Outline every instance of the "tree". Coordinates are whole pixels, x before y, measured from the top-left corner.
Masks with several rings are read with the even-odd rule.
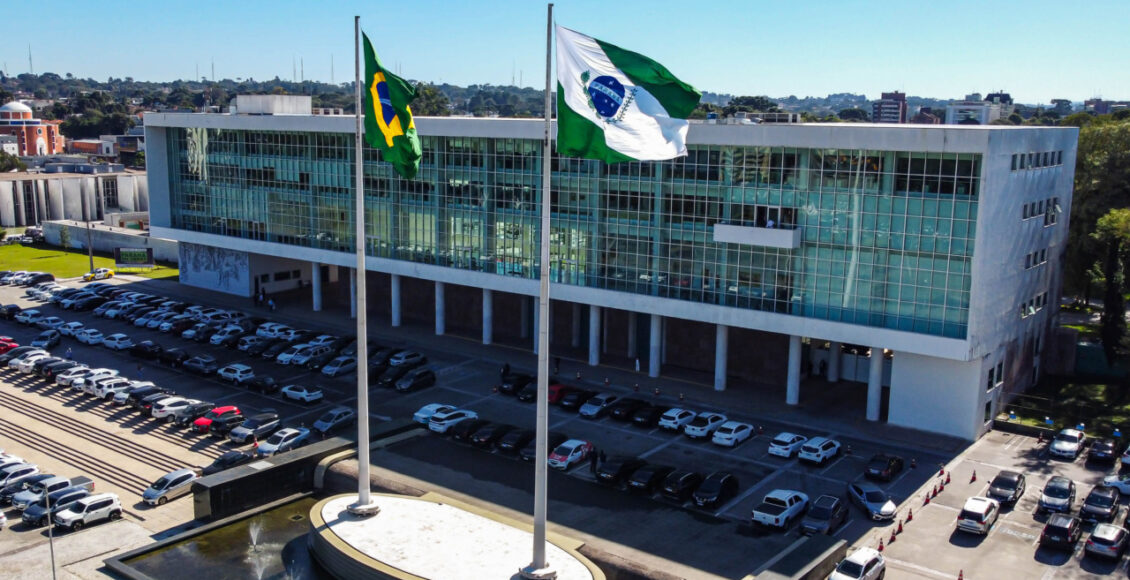
[[[775,112],[779,111],[778,105],[765,95],[760,96],[742,96],[736,97],[727,105],[727,109],[733,108],[736,111],[759,112]]]
[[[1108,362],[1112,364],[1126,330],[1124,293],[1125,283],[1125,263],[1130,242],[1130,209],[1113,209],[1097,220],[1095,232],[1091,236],[1102,245],[1105,251],[1102,260],[1102,273],[1104,285],[1104,300],[1101,318],[1100,335]]]
[[[70,231],[69,227],[64,224],[60,229],[60,244],[65,251],[71,247],[71,240]]]
[[[839,118],[842,120],[850,122],[870,122],[870,116],[866,110],[857,108],[842,109],[838,114]]]
[[[1070,115],[1061,120],[1059,124],[1062,126],[1073,126],[1082,128],[1090,124],[1095,121],[1095,116],[1086,112],[1079,112]]]
[[[450,111],[449,106],[450,102],[447,96],[441,92],[433,85],[422,83],[417,83],[416,88],[416,96],[411,105],[412,111],[414,115],[425,116],[450,116]]]
[[[0,173],[5,173],[13,171],[26,171],[27,167],[18,157],[3,151],[0,151]]]

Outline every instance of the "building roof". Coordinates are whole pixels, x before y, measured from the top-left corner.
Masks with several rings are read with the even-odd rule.
[[[6,112],[33,113],[31,108],[17,101],[13,101],[0,106],[0,111]]]
[[[29,172],[28,171],[0,173],[0,181],[19,181],[43,179],[67,179],[87,177],[90,178],[97,178],[121,175],[146,176],[146,171],[142,169],[135,169],[127,168],[122,171],[93,174],[89,173],[60,172],[50,173],[45,171]]]

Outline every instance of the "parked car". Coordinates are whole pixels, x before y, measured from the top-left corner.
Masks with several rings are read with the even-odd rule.
[[[103,346],[112,350],[117,350],[119,351],[131,348],[134,344],[130,337],[121,333],[116,333],[104,338],[102,342]]]
[[[344,426],[356,423],[356,413],[353,409],[343,406],[339,406],[330,409],[325,412],[314,422],[312,426],[314,433],[321,435],[325,435],[334,430]]]
[[[674,467],[658,464],[645,464],[633,472],[629,477],[626,483],[627,488],[629,491],[645,493],[649,495],[654,493],[662,486],[666,479],[675,469]]]
[[[265,457],[270,456],[296,448],[306,443],[310,434],[310,430],[306,428],[285,428],[277,431],[264,442],[257,447],[256,452],[259,457]]]
[[[1053,455],[1074,460],[1082,453],[1085,437],[1083,432],[1075,429],[1063,429],[1057,434],[1048,447],[1049,452]]]
[[[714,431],[711,441],[715,444],[726,447],[735,447],[739,444],[751,438],[754,432],[752,425],[736,421],[726,421]]]
[[[693,420],[684,427],[683,434],[692,439],[699,439],[711,437],[713,432],[718,429],[721,425],[727,421],[727,417],[719,413],[709,412],[701,412]]]
[[[228,433],[228,438],[234,443],[240,444],[256,441],[267,436],[280,426],[280,419],[278,413],[274,412],[262,412],[248,417],[239,425],[231,429]]]
[[[840,498],[830,495],[821,495],[816,499],[800,524],[800,532],[805,535],[822,534],[831,534],[847,521],[848,513],[846,505]]]
[[[470,442],[471,437],[481,428],[489,424],[487,420],[476,417],[474,418],[468,418],[459,421],[454,425],[449,428],[446,432],[450,436],[452,440],[462,442]]]
[[[730,499],[736,496],[739,488],[738,478],[734,474],[723,471],[717,471],[708,475],[693,493],[692,497],[697,507],[704,508],[713,508],[722,506]]]
[[[142,493],[142,498],[148,505],[163,505],[172,499],[186,495],[191,491],[191,485],[199,476],[196,470],[189,468],[183,468],[171,472],[161,477]]]
[[[1121,494],[1117,488],[1106,486],[1096,486],[1089,492],[1080,509],[1079,517],[1088,523],[1101,522],[1113,522],[1118,513],[1120,504]]]
[[[256,458],[253,453],[241,451],[228,451],[218,457],[210,464],[203,469],[202,476],[207,476],[251,461]]]
[[[537,447],[535,438],[532,438],[519,450],[518,455],[523,461],[532,462],[536,460]],[[548,457],[548,450],[556,449],[560,445],[571,438],[562,433],[550,431],[547,434],[546,448]]]
[[[334,377],[355,371],[357,367],[357,359],[353,356],[337,356],[321,368],[321,373],[329,377]]]
[[[972,497],[967,499],[957,519],[956,526],[958,530],[971,532],[987,536],[1000,515],[1000,504],[996,500],[985,497]]]
[[[42,497],[24,509],[21,518],[25,526],[35,528],[49,524],[54,515],[67,509],[74,503],[90,495],[91,491],[85,487],[77,487],[73,486],[56,491],[50,492],[46,497]]]
[[[688,501],[694,492],[703,481],[703,477],[700,473],[689,470],[677,470],[668,475],[663,484],[660,490],[661,495],[666,498],[681,503]]]
[[[559,404],[564,409],[577,411],[591,399],[599,393],[593,390],[577,388],[563,395]]]
[[[151,413],[152,417],[156,419],[171,422],[175,419],[177,412],[184,408],[201,402],[200,400],[181,397],[169,397],[160,401],[153,406]]]
[[[324,399],[324,393],[321,388],[292,384],[281,388],[280,392],[283,398],[308,404],[312,404],[320,401]]]
[[[608,413],[613,419],[624,422],[630,421],[633,413],[637,410],[649,404],[642,400],[629,397],[624,397],[609,406]]]
[[[31,343],[31,346],[42,348],[51,348],[59,344],[62,335],[59,330],[52,329],[41,332]]]
[[[273,394],[279,391],[281,387],[272,376],[261,375],[255,375],[250,379],[241,383],[244,386],[249,390],[255,392],[260,392],[266,394]]]
[[[808,507],[808,495],[794,490],[776,489],[764,496],[763,501],[752,509],[751,518],[753,524],[777,528],[781,530],[786,530],[792,522],[802,517]]]
[[[500,393],[510,395],[516,395],[524,388],[532,383],[536,385],[536,377],[530,374],[513,372],[503,376],[498,388]],[[393,367],[398,365],[389,365]]]
[[[591,398],[581,407],[579,413],[582,418],[596,419],[608,413],[612,404],[620,399],[619,395],[612,393],[602,393]]]
[[[876,484],[866,481],[848,482],[847,489],[850,500],[863,510],[871,520],[880,521],[889,521],[895,517],[897,507],[887,494]]]
[[[865,476],[872,479],[876,479],[889,482],[903,470],[904,466],[904,462],[902,458],[897,456],[880,453],[873,456],[866,467]]]
[[[37,327],[44,330],[57,330],[67,322],[58,316],[48,316],[40,319],[36,324]]]
[[[376,384],[386,388],[393,388],[399,380],[408,374],[414,368],[409,365],[404,365],[397,367],[389,367],[379,374],[374,381],[371,374],[370,379],[371,384]]]
[[[478,419],[477,413],[473,411],[465,409],[454,409],[449,411],[436,412],[429,420],[428,426],[430,431],[438,433],[445,433],[455,425],[460,422],[467,419]]]
[[[1003,505],[1014,505],[1024,493],[1026,485],[1026,477],[1021,473],[1005,470],[998,473],[998,475],[991,481],[988,492],[989,497],[997,500]]]
[[[1053,476],[1046,484],[1038,501],[1037,513],[1054,512],[1071,513],[1076,493],[1076,486],[1072,480],[1063,476]]]
[[[858,548],[846,558],[840,562],[827,580],[881,580],[885,574],[885,560],[882,554],[873,548]]]
[[[199,354],[185,361],[182,366],[187,370],[202,375],[210,375],[216,372],[220,366],[214,356],[203,354]]]
[[[497,440],[495,447],[497,451],[504,454],[513,455],[518,454],[529,442],[534,440],[536,433],[530,429],[517,428],[510,431]]]
[[[277,338],[264,338],[260,341],[252,344],[246,349],[247,354],[251,356],[259,356],[265,358],[272,358],[265,355],[267,351],[273,348],[283,349],[289,344]],[[274,352],[276,356],[278,351]]]
[[[414,413],[413,418],[415,422],[427,425],[433,415],[438,413],[451,411],[456,409],[455,405],[451,405],[440,403],[431,403],[421,407],[418,411]]]
[[[198,419],[202,417],[215,408],[215,404],[210,402],[202,402],[194,404],[188,405],[174,413],[173,423],[180,427],[191,425]]]
[[[253,369],[247,365],[239,363],[235,363],[222,367],[217,372],[217,376],[222,379],[230,381],[236,385],[240,385],[254,378],[255,374]]]
[[[208,433],[210,429],[212,422],[217,419],[225,416],[242,414],[238,407],[229,405],[227,406],[215,407],[196,419],[193,423],[194,430],[200,433]]]
[[[195,357],[188,352],[182,349],[174,347],[163,351],[158,355],[158,360],[162,363],[174,368],[181,367],[188,360]]]
[[[504,435],[515,429],[514,426],[503,423],[490,423],[485,425],[473,433],[469,441],[477,447],[485,449],[492,449],[496,442]]]
[[[1082,532],[1081,520],[1066,513],[1054,513],[1048,517],[1039,539],[1039,545],[1054,548],[1065,548],[1073,550],[1081,536]]]
[[[83,273],[82,279],[84,282],[88,282],[96,280],[100,280],[112,278],[114,275],[114,271],[109,268],[98,268],[84,274]]]
[[[415,368],[407,373],[407,374],[396,382],[396,390],[400,392],[409,392],[418,389],[434,385],[436,382],[436,376],[433,370],[426,368]]]
[[[822,465],[829,460],[836,457],[840,452],[841,446],[839,442],[825,437],[814,437],[802,446],[798,455],[799,460],[818,464]]]
[[[416,351],[402,351],[392,356],[389,360],[389,366],[393,367],[411,365],[426,364],[427,360],[425,356],[421,353]]]
[[[1105,558],[1120,560],[1127,550],[1128,540],[1128,533],[1125,528],[1109,523],[1099,523],[1093,530],[1085,545],[1085,553]]]
[[[632,424],[644,428],[656,427],[660,419],[667,410],[667,407],[647,404],[632,413],[631,420]]]
[[[619,486],[625,483],[630,476],[638,469],[644,466],[647,462],[637,457],[633,457],[617,455],[609,458],[600,465],[596,471],[596,482],[615,487]]]
[[[588,459],[589,455],[593,452],[594,448],[591,442],[579,439],[571,439],[557,446],[548,456],[548,465],[557,469],[566,470],[572,466]]]
[[[150,340],[145,340],[130,347],[130,354],[135,357],[148,360],[157,359],[161,355],[164,350],[162,346]]]
[[[1114,439],[1108,438],[1103,438],[1092,443],[1088,453],[1088,460],[1098,462],[1113,462],[1118,459],[1119,455],[1118,446]]]
[[[71,504],[65,509],[55,514],[53,520],[54,526],[71,531],[78,531],[87,526],[103,521],[113,521],[121,518],[122,510],[119,498],[115,493],[100,493],[83,498]]]
[[[97,345],[101,343],[103,339],[103,333],[97,329],[87,327],[78,332],[75,336],[76,340],[87,345]]]

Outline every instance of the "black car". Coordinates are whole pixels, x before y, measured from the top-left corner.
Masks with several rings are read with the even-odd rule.
[[[154,385],[147,385],[136,387],[129,390],[125,403],[128,407],[140,408],[143,400],[154,395],[161,395],[169,392],[168,390]]]
[[[4,354],[0,354],[0,368],[6,368],[10,360],[32,350],[36,350],[36,347],[28,346],[20,346],[10,350]]]
[[[433,370],[426,368],[417,368],[412,370],[396,382],[396,390],[400,392],[409,392],[418,389],[434,385],[436,382],[436,376]]]
[[[207,323],[201,328],[197,328],[195,333],[191,340],[200,343],[210,342],[211,337],[219,332],[226,325],[221,323]]]
[[[536,458],[536,439],[533,438],[520,450],[519,455],[523,461],[528,461],[533,462]],[[547,435],[547,456],[549,451],[555,448],[569,439],[567,435],[561,433],[549,432]]]
[[[253,454],[241,451],[229,451],[219,456],[209,465],[203,469],[202,475],[206,476],[240,465],[250,462],[256,457]]]
[[[517,392],[516,396],[519,401],[526,402],[533,402],[537,400],[538,386],[538,382],[535,380],[526,385]]]
[[[488,423],[473,433],[469,439],[472,444],[478,447],[488,449],[492,448],[496,442],[508,433],[517,428],[514,426],[502,423]]]
[[[130,354],[134,357],[151,360],[160,357],[165,350],[162,346],[150,340],[146,340],[135,344],[129,349]]]
[[[16,304],[9,304],[7,305],[0,306],[0,319],[9,320],[13,320],[18,313],[22,311],[22,307]]]
[[[181,364],[185,369],[197,374],[206,376],[214,374],[220,367],[218,361],[212,355],[197,355],[185,361]]]
[[[590,399],[596,396],[599,392],[592,390],[584,389],[580,389],[569,392],[561,398],[560,405],[562,408],[576,411]]]
[[[241,413],[230,413],[214,419],[208,427],[208,433],[211,437],[220,439],[227,438],[228,433],[233,429],[243,424],[248,418]]]
[[[24,489],[42,481],[56,477],[54,474],[36,474],[5,486],[0,491],[0,505],[11,505],[14,496]]]
[[[59,344],[61,340],[61,334],[58,330],[52,329],[42,331],[33,341],[33,344],[37,344],[42,348],[51,348]]]
[[[1088,454],[1088,461],[1105,462],[1114,462],[1119,456],[1118,446],[1114,440],[1109,438],[1103,438],[1092,443]]]
[[[897,456],[880,453],[873,456],[866,467],[865,476],[871,479],[881,480],[889,482],[899,473],[904,469],[904,462],[902,458]]]
[[[406,366],[400,366],[388,367],[385,371],[380,374],[374,383],[384,387],[389,388],[393,388],[397,382],[406,375],[410,371],[414,368]]]
[[[675,467],[657,464],[647,464],[636,470],[629,478],[627,482],[627,488],[629,491],[646,493],[650,495],[656,491],[665,481],[668,476],[674,471]]]
[[[261,356],[268,349],[278,344],[287,344],[279,338],[266,338],[249,346],[245,352],[250,356]]]
[[[639,399],[631,398],[622,398],[611,405],[608,412],[615,420],[626,422],[631,421],[634,412],[649,404],[647,402]]]
[[[1057,513],[1050,515],[1039,538],[1039,545],[1055,548],[1065,548],[1073,550],[1081,536],[1082,531],[1080,519],[1066,514]]]
[[[1079,516],[1086,522],[1112,522],[1118,513],[1121,495],[1118,489],[1113,487],[1095,486],[1086,497],[1080,510]]]
[[[65,360],[45,366],[42,370],[41,375],[46,381],[54,381],[57,375],[65,371],[80,365],[81,363],[69,360]]]
[[[448,432],[453,440],[460,441],[469,441],[472,435],[481,428],[487,425],[489,421],[482,419],[474,419],[468,418],[460,421],[448,429],[447,434]]]
[[[224,339],[219,343],[219,346],[230,348],[234,348],[238,343],[240,339],[249,335],[245,332],[240,333],[234,333],[230,335]]]
[[[272,360],[276,358],[278,354],[289,348],[291,344],[284,340],[275,338],[270,340],[268,345],[260,350],[259,355],[266,360]],[[266,343],[261,343],[255,347],[257,347]]]
[[[191,425],[196,419],[205,415],[215,407],[215,403],[206,402],[202,402],[189,405],[183,409],[177,412],[175,422],[179,426],[186,426]]]
[[[722,505],[737,494],[739,483],[736,476],[728,472],[714,472],[707,476],[694,492],[693,498],[697,507],[717,507]]]
[[[247,417],[240,426],[242,431],[246,430],[246,433],[241,433],[242,438],[237,438],[234,434],[232,437],[233,442],[242,443],[253,442],[266,437],[280,427],[280,419],[278,413],[274,412],[262,412]]]
[[[378,346],[370,341],[369,346],[370,353],[368,362],[370,373],[380,373],[389,367],[389,362],[392,356],[404,350],[395,348],[381,348],[373,349]]]
[[[997,500],[1003,505],[1014,505],[1024,493],[1026,486],[1026,479],[1024,474],[1018,472],[1005,470],[1000,472],[992,481],[989,486],[988,495],[992,498]]]
[[[533,375],[522,373],[511,373],[503,376],[499,388],[500,393],[511,395],[516,395],[523,388],[532,382],[536,383],[536,379]]]
[[[86,311],[91,310],[108,301],[106,297],[94,295],[80,300],[73,304],[72,309],[78,311]]]
[[[533,430],[519,428],[511,431],[504,435],[496,444],[496,448],[499,452],[511,455],[516,455],[520,451],[535,438],[536,434]]]
[[[631,418],[631,422],[637,426],[646,428],[655,427],[662,416],[668,409],[669,407],[647,404],[633,412]]]
[[[678,470],[671,473],[665,480],[660,491],[665,498],[683,503],[688,500],[703,480],[703,476],[697,472],[686,470]]]
[[[272,377],[265,375],[255,375],[253,378],[243,383],[249,390],[256,392],[261,392],[265,394],[272,394],[280,390],[281,386]]]
[[[313,370],[321,370],[325,365],[338,356],[336,351],[331,348],[331,350],[316,356],[311,357],[304,366],[308,369]]]
[[[151,416],[153,407],[157,402],[175,395],[174,391],[162,389],[158,389],[158,391],[138,399],[136,407],[139,413],[146,416]]]
[[[187,360],[193,356],[188,352],[179,348],[170,348],[160,353],[158,360],[162,363],[172,367],[180,367]]]
[[[842,525],[846,522],[849,514],[845,502],[838,497],[831,495],[820,495],[812,504],[810,509],[803,519],[799,528],[800,533],[807,536],[819,533],[831,535]]]
[[[118,317],[128,322],[132,323],[139,318],[156,310],[155,308],[147,306],[140,306],[122,314]]]
[[[599,483],[615,487],[619,486],[625,482],[634,472],[645,465],[647,462],[636,457],[620,456],[613,456],[601,464],[596,471],[596,479]]]
[[[67,362],[65,358],[50,356],[49,357],[45,357],[38,360],[32,365],[32,373],[38,376],[43,376],[43,372],[45,368],[56,363]]]

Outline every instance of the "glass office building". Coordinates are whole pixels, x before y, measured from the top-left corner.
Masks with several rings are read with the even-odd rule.
[[[1058,262],[1065,236],[1076,132],[1065,129],[854,125],[701,125],[691,126],[688,156],[671,161],[612,164],[552,156],[550,277],[555,293],[596,308],[637,304],[639,312],[776,333],[790,341],[804,336],[806,372],[844,342],[893,351],[882,369],[865,379],[889,387],[889,420],[913,423],[896,408],[900,352],[992,368],[994,376],[1021,324],[1032,325],[1030,311],[1047,325],[1043,304],[1058,296]],[[186,244],[209,245],[349,267],[354,244],[354,154],[351,117],[158,114],[147,117],[151,177],[157,230]],[[424,157],[416,180],[402,180],[372,147],[363,148],[368,257],[379,272],[435,272],[434,282],[489,287],[533,288],[540,273],[541,121],[515,119],[419,118]],[[1003,262],[1018,242],[1054,264],[1037,275]],[[935,429],[969,436],[981,423],[979,393],[977,419],[959,429]],[[1030,364],[1032,358],[1013,353],[1010,363]],[[1005,285],[992,281],[1006,264]],[[250,296],[249,284],[230,291]],[[1019,367],[1006,376],[1028,375]]]

